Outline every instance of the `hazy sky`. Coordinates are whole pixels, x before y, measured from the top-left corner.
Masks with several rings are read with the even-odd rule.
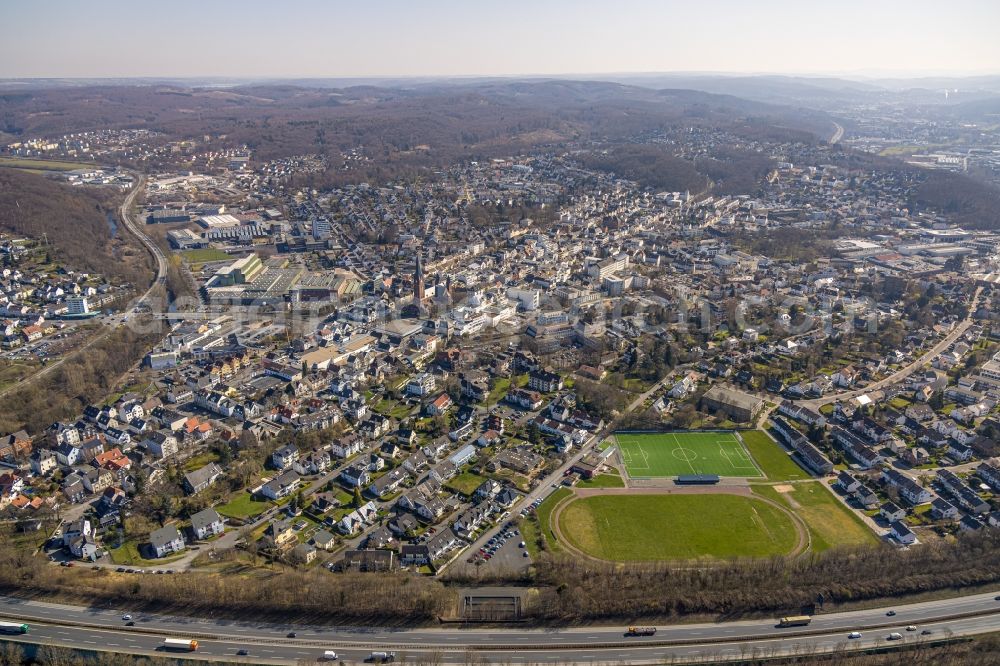
[[[0,0],[0,77],[228,76],[237,77],[313,77],[447,75],[505,75],[693,71],[812,73],[1000,73],[1000,0],[543,0],[271,0],[162,0],[158,2],[102,0]]]

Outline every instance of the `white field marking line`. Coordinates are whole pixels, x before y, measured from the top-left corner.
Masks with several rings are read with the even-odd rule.
[[[627,456],[622,455],[625,460],[626,467],[636,471],[649,470],[648,458],[642,446],[638,441],[630,440],[627,445],[634,448],[630,449]],[[640,456],[644,464],[642,466],[638,465]],[[618,442],[625,447],[625,442],[620,442]]]
[[[776,538],[774,534],[768,525],[766,519],[765,521],[754,506],[753,511],[758,520],[759,519],[762,530],[765,532],[772,543],[778,543]]]
[[[745,462],[749,462],[740,450],[732,448],[732,442],[720,443],[720,452],[733,470],[743,470],[752,469],[757,472],[756,467],[752,464],[741,464]],[[726,448],[728,444],[730,448]]]
[[[671,453],[676,457],[676,451],[684,451],[688,450],[678,441],[677,435],[672,435],[673,440],[675,447]],[[688,458],[686,454],[685,454],[684,458],[678,458],[686,462],[692,474],[697,474],[692,460]],[[695,459],[697,459],[697,453],[692,450],[695,454]]]
[[[747,463],[744,467],[751,467],[755,468],[756,466],[748,451],[738,442],[734,440],[728,440],[727,443],[735,451],[737,458]]]
[[[719,441],[720,450],[727,461],[734,470],[744,470],[751,469],[761,475],[761,471],[747,451],[736,440]],[[748,464],[736,464],[733,459],[745,462]],[[725,448],[730,446],[729,451]],[[732,457],[730,455],[731,451]]]

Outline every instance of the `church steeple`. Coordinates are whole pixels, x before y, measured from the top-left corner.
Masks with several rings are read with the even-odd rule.
[[[425,292],[422,258],[418,252],[416,259],[416,265],[414,277],[414,298],[419,301],[423,299]]]

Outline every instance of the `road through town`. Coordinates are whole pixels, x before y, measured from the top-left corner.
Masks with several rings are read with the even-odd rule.
[[[816,410],[825,405],[844,400],[882,389],[903,380],[917,370],[932,362],[935,358],[944,352],[964,334],[973,323],[973,316],[978,306],[982,287],[978,287],[975,292],[970,304],[967,317],[957,324],[954,329],[950,332],[930,350],[912,362],[892,374],[861,389],[842,393],[828,395],[821,398],[809,400],[796,400],[797,404]]]

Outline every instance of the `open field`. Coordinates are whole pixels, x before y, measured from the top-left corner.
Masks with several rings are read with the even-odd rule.
[[[200,263],[232,260],[233,256],[221,250],[209,248],[202,248],[183,251],[181,254],[189,263]]]
[[[54,160],[46,160],[12,157],[0,157],[0,167],[16,168],[38,172],[53,171],[71,171],[81,169],[92,169],[98,166],[93,163],[74,162]]]
[[[487,478],[470,472],[464,472],[449,480],[444,486],[470,498],[474,492]]]
[[[754,492],[779,502],[786,506],[805,522],[810,532],[813,551],[820,552],[836,546],[851,546],[875,544],[878,540],[875,534],[853,513],[839,502],[830,491],[822,486],[821,481],[790,485],[791,492],[780,492],[773,486],[754,486]]]
[[[763,475],[751,456],[733,433],[716,431],[668,433],[615,433],[620,455],[629,476],[635,478],[657,478],[696,474],[711,474],[730,477],[759,477]]]
[[[33,373],[38,369],[38,365],[34,363],[12,362],[4,362],[4,365],[0,366],[0,391],[17,384],[25,378]]]
[[[272,505],[269,501],[256,499],[248,492],[240,493],[227,503],[216,507],[219,514],[225,517],[244,519],[256,516],[262,513]]]
[[[757,430],[739,432],[744,444],[757,464],[769,479],[776,481],[807,479],[811,477],[803,468],[798,465],[788,452],[765,432]]]
[[[593,557],[615,561],[651,561],[708,558],[760,557],[792,553],[800,540],[792,517],[777,507],[747,496],[724,494],[677,494],[597,495],[573,500],[562,508],[558,516],[560,534],[570,545]]]

